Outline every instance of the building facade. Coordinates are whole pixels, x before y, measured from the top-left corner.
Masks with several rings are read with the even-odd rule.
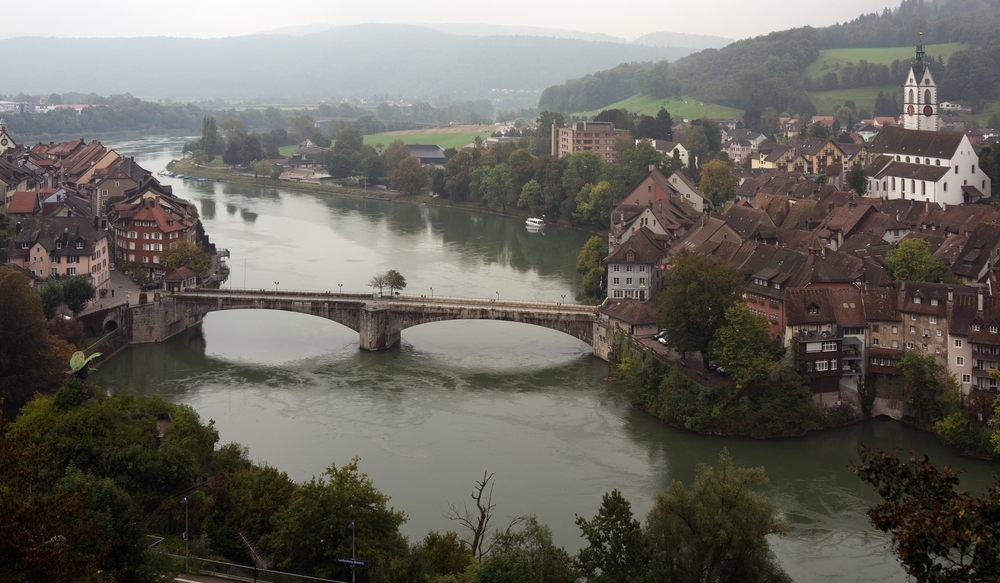
[[[587,151],[592,151],[602,156],[603,160],[610,163],[615,161],[614,143],[617,138],[626,138],[631,139],[631,133],[627,130],[616,129],[612,122],[576,122],[567,128],[559,128],[553,125],[552,130],[552,155],[559,158],[571,154]]]

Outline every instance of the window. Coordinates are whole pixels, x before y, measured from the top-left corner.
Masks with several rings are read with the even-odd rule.
[[[994,334],[998,332],[998,330],[997,326],[993,325],[995,326],[990,326],[990,333],[994,333]]]
[[[58,268],[52,267],[51,266],[49,275],[52,276],[57,276],[58,274]]]
[[[891,345],[894,349],[898,348],[898,341],[896,340],[892,340]]]
[[[83,249],[84,245],[85,244],[81,241],[77,241],[76,244],[76,249]]]
[[[772,323],[776,323],[778,322],[778,318],[777,314],[772,313],[770,314],[769,315],[769,319]]]
[[[613,284],[615,285],[619,285],[620,283],[620,278],[616,277],[614,277],[613,280]]]
[[[956,366],[964,366],[964,357],[960,356],[956,356]]]
[[[930,335],[930,330],[928,329],[923,329],[923,336],[925,337],[929,337]]]
[[[977,332],[981,331],[981,326],[978,324],[973,324],[972,326],[972,330],[975,332]]]
[[[915,334],[916,333],[916,329],[915,326],[910,326],[909,331],[911,334]]]
[[[174,239],[178,238],[178,233],[176,232],[172,232],[169,236],[170,239]]]
[[[136,239],[139,237],[138,236],[137,232],[131,231],[129,231],[128,234],[128,238],[132,239]]]
[[[920,297],[914,297],[913,299],[913,303],[916,304],[921,304],[922,302],[922,298]]]
[[[872,332],[874,333],[878,333],[879,331],[879,325],[872,325]]]
[[[626,265],[626,272],[632,272],[633,270],[633,265]]]
[[[936,332],[936,336],[938,337],[942,337],[942,331],[941,329],[937,329]]]
[[[647,271],[645,269],[646,266],[644,265],[640,265],[638,270],[639,272],[643,272]]]
[[[151,237],[155,240],[161,240],[162,235],[158,232],[154,232]]]
[[[911,314],[910,319],[911,317],[911,321],[916,321],[917,319],[917,318],[916,314]]]
[[[149,233],[144,233],[143,232],[142,237],[144,240],[148,240],[150,238]]]
[[[933,325],[936,324],[937,324],[937,320],[936,316],[930,316],[929,319],[929,323]]]
[[[828,371],[828,360],[819,360],[815,362],[815,371]]]
[[[833,341],[824,341],[822,345],[822,351],[826,352],[831,351],[835,351],[837,348],[837,342]]]
[[[67,275],[76,275],[77,273],[77,269],[75,268],[67,268]]]
[[[908,342],[906,345],[906,347],[908,350],[912,350],[914,348],[914,344],[912,342]]]
[[[632,285],[632,283],[633,279],[630,277],[628,278],[626,278],[626,285]]]
[[[962,348],[963,346],[963,341],[960,339],[955,339],[954,344],[956,348]]]
[[[894,334],[898,334],[898,327],[896,326],[892,326],[892,333]]]
[[[646,279],[644,278],[639,278],[639,286],[641,287],[645,287],[646,281]]]
[[[142,261],[144,263],[149,263],[149,257],[147,256],[143,256]]]
[[[962,382],[965,383],[970,383],[971,381],[971,375],[967,374],[963,374],[962,377]]]
[[[930,301],[930,305],[933,306],[938,306],[939,304],[939,300],[937,299],[931,299]]]
[[[781,289],[780,284],[776,282],[774,284],[774,289]]]
[[[872,345],[875,346],[879,346],[879,339],[877,338],[873,338],[872,341]]]
[[[613,267],[612,271],[616,272],[620,271],[620,267],[618,264],[614,264]]]

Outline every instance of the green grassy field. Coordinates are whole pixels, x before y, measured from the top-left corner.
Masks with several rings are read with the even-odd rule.
[[[380,143],[384,148],[396,140],[401,140],[406,144],[437,145],[444,149],[453,148],[460,148],[474,141],[476,136],[486,139],[492,133],[491,129],[482,129],[470,131],[470,127],[482,128],[484,126],[460,126],[449,128],[439,128],[435,130],[413,130],[402,132],[390,132],[363,136],[364,142],[377,148]]]
[[[606,109],[616,109],[623,108],[632,113],[655,115],[661,107],[666,108],[676,122],[682,119],[696,119],[704,117],[713,118],[732,118],[739,114],[739,110],[719,105],[704,103],[692,98],[680,98],[658,99],[643,95],[636,95],[596,110],[572,113],[568,115],[579,117],[591,117]]]
[[[900,91],[900,85],[887,85],[885,86],[865,87],[819,92],[809,92],[808,95],[816,108],[817,115],[831,115],[836,108],[842,107],[845,101],[854,101],[857,108],[872,112],[877,94],[880,90],[885,92]]]
[[[285,146],[278,148],[281,155],[286,157],[290,156],[295,153],[298,148],[297,144]]]
[[[856,65],[863,59],[873,64],[880,64],[889,65],[895,60],[908,60],[914,58],[915,50],[913,46],[887,48],[849,48],[821,50],[818,58],[805,69],[803,77],[820,77],[830,71],[836,71],[850,62]],[[939,55],[947,62],[951,55],[958,51],[966,49],[969,45],[961,43],[945,43],[947,44],[927,45],[925,49],[928,55],[936,60]]]

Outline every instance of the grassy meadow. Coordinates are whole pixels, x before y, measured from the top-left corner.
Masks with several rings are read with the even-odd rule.
[[[915,58],[915,46],[880,48],[846,48],[821,50],[818,58],[803,71],[803,77],[820,77],[831,70],[837,71],[848,63],[858,64],[862,60],[866,60],[872,64],[880,64],[889,65],[895,60],[905,61]],[[944,43],[946,44],[926,45],[925,49],[928,55],[935,60],[940,56],[947,62],[951,55],[955,52],[969,48],[970,45],[959,43]]]
[[[387,132],[363,136],[364,142],[377,148],[381,144],[384,148],[396,140],[402,140],[404,144],[437,145],[444,149],[453,147],[458,149],[474,141],[477,136],[486,139],[495,129],[491,126],[483,126],[462,125],[456,126]]]
[[[591,117],[598,114],[601,110],[625,108],[631,113],[655,115],[661,107],[665,108],[676,122],[682,119],[715,118],[732,118],[739,114],[739,110],[723,106],[701,102],[693,98],[677,98],[659,99],[644,95],[636,95],[596,110],[571,113],[569,117]]]

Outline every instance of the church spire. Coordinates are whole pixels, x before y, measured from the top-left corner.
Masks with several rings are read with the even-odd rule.
[[[927,65],[925,60],[926,54],[922,40],[922,32],[920,30],[918,44],[916,48],[916,58],[914,64],[914,72],[922,76],[926,69]]]

